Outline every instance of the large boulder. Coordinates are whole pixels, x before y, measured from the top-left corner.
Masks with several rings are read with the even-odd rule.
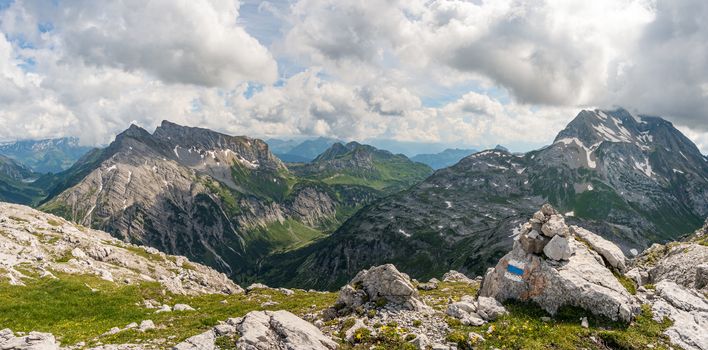
[[[567,238],[559,235],[554,235],[552,239],[546,245],[543,250],[543,253],[549,258],[555,260],[568,260],[573,252],[570,246]]]
[[[477,312],[477,306],[475,301],[469,300],[462,300],[464,301],[455,302],[448,305],[446,312],[446,314],[452,317],[459,319],[464,325],[479,326],[485,324],[486,322]]]
[[[23,336],[15,336],[11,330],[7,329],[0,330],[0,349],[7,350],[59,350],[59,345],[53,335],[49,333],[31,332],[27,335]]]
[[[503,305],[493,298],[480,296],[477,303],[477,314],[481,316],[484,320],[492,321],[503,315],[508,314],[508,312]]]
[[[216,339],[216,335],[213,329],[191,337],[180,343],[176,345],[171,349],[175,350],[212,350],[216,349],[215,343]]]
[[[483,281],[480,293],[481,297],[492,297],[501,302],[510,299],[535,302],[551,314],[555,314],[561,306],[567,305],[581,307],[595,314],[605,316],[611,319],[629,322],[638,311],[633,298],[619,282],[612,273],[592,251],[583,244],[576,241],[572,236],[566,238],[568,245],[573,254],[568,261],[558,261],[547,259],[540,255],[525,251],[519,243],[515,243],[513,250],[501,258],[495,268],[489,270]]]
[[[590,231],[577,226],[571,226],[570,230],[574,235],[590,245],[591,248],[598,253],[613,267],[623,273],[626,269],[626,258],[622,250],[613,243]]]
[[[448,282],[456,282],[473,283],[474,281],[475,280],[471,279],[462,273],[455,270],[450,270],[443,275],[443,281]]]
[[[269,350],[273,349],[302,350],[329,350],[337,348],[337,343],[325,335],[315,326],[287,311],[253,311],[247,314],[234,325],[240,334],[240,338],[236,341],[236,348],[240,350]]]
[[[403,309],[420,311],[426,308],[425,304],[420,300],[418,292],[407,275],[398,271],[394,265],[390,264],[386,264],[361,271],[351,280],[349,284],[344,286],[340,291],[337,303],[339,305],[354,308],[362,305],[368,302],[373,302],[380,305],[382,301],[386,305]]]

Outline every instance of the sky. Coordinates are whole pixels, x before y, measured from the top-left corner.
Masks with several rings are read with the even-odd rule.
[[[696,143],[704,154],[708,154],[708,4],[702,0],[548,0],[544,1],[480,0],[377,0],[355,1],[311,0],[238,1],[232,0],[0,0],[0,136],[0,140],[78,136],[84,144],[104,145],[133,122],[151,131],[164,119],[186,125],[205,127],[231,134],[265,138],[328,136],[345,140],[386,140],[481,148],[502,144],[515,151],[525,151],[551,143],[556,134],[582,109],[623,107],[634,113],[664,116]]]

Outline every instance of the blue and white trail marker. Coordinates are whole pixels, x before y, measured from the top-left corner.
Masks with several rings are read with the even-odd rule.
[[[524,273],[525,263],[513,260],[509,260],[506,270],[504,274],[505,278],[517,282],[522,282],[522,277]]]

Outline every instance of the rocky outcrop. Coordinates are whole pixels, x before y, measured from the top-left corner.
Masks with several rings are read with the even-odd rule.
[[[651,300],[653,316],[656,321],[661,321],[665,318],[669,318],[673,323],[665,332],[671,342],[687,350],[708,350],[708,344],[708,302],[704,296],[691,290],[670,281],[665,280],[656,284],[656,296]]]
[[[552,219],[555,214],[548,208],[538,213],[524,226],[512,251],[505,255],[494,268],[490,269],[484,279],[480,292],[480,297],[492,297],[499,301],[510,299],[529,300],[537,303],[549,313],[554,314],[561,306],[569,305],[583,308],[595,314],[604,316],[614,320],[629,322],[639,309],[631,296],[603,263],[602,258],[595,252],[575,239],[573,234],[564,235],[568,230],[558,218]],[[556,232],[552,239],[543,247],[544,255],[537,253],[537,249],[527,250],[521,242],[524,236],[528,237],[533,232],[544,231],[543,226],[554,220],[554,229],[546,232]],[[555,239],[564,241],[550,252],[548,248]]]
[[[238,339],[231,345],[240,350],[293,350],[297,349],[308,350],[331,350],[337,348],[337,344],[330,338],[322,333],[317,327],[287,311],[251,311],[243,317],[229,319],[206,331],[191,337],[173,347],[172,350],[212,350],[217,349],[216,342],[217,337],[227,337],[231,339]]]
[[[640,276],[639,284],[651,283],[655,284],[664,280],[672,281],[685,287],[699,290],[708,294],[708,247],[691,240],[682,242],[672,242],[665,245],[654,244],[637,257],[631,272],[631,276]]]
[[[486,321],[477,313],[477,303],[473,298],[469,297],[460,301],[449,304],[446,310],[446,314],[452,317],[459,319],[464,325],[477,326],[483,325]]]
[[[236,343],[236,347],[241,350],[301,349],[306,350],[329,350],[337,348],[337,344],[331,339],[323,334],[318,328],[289,312],[282,311],[254,311],[247,314],[241,319],[234,322],[236,329],[240,333],[240,337]]]
[[[184,257],[167,255],[152,248],[123,243],[104,232],[77,226],[62,219],[24,206],[4,203],[0,203],[0,268],[13,284],[21,284],[26,276],[17,268],[19,265],[37,271],[40,275],[53,278],[52,270],[70,274],[93,275],[102,279],[127,284],[134,284],[144,282],[159,282],[165,290],[176,294],[237,293],[243,291],[222,273],[217,272],[210,268],[190,261]]]
[[[443,275],[443,281],[448,282],[456,282],[473,283],[474,281],[475,280],[471,279],[465,275],[460,272],[454,270],[450,270]]]
[[[593,250],[599,254],[614,268],[621,272],[625,272],[626,268],[626,257],[619,247],[596,234],[590,231],[577,226],[571,226],[570,229],[576,237],[589,245]]]
[[[471,296],[463,296],[461,301],[450,303],[446,310],[446,314],[450,316],[458,319],[465,325],[476,326],[480,326],[490,321],[494,321],[499,317],[508,313],[504,306],[495,299],[487,297],[479,297],[476,299]]]
[[[706,268],[708,264],[708,247],[704,246],[707,225],[681,242],[671,242],[664,245],[655,244],[640,254],[634,262],[634,267],[626,274],[636,281],[639,286],[637,296],[642,302],[651,305],[654,319],[658,321],[668,318],[672,323],[665,333],[673,343],[687,350],[708,350],[708,300],[706,296],[708,292]]]
[[[373,303],[373,305],[386,305],[403,309],[420,311],[426,308],[426,305],[419,299],[418,292],[407,275],[398,271],[394,265],[390,264],[386,264],[361,271],[346,285],[340,290],[337,305],[341,308],[345,308],[353,309],[364,305],[368,303]]]
[[[48,333],[31,332],[27,335],[17,336],[9,329],[0,330],[0,349],[7,350],[59,350],[59,344],[53,335]]]

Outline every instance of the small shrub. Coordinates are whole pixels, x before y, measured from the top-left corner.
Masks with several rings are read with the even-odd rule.
[[[345,332],[352,327],[355,323],[355,319],[353,318],[347,318],[342,322],[341,331],[344,332]]]
[[[422,325],[422,321],[417,319],[413,321],[412,324],[415,327],[420,327]]]
[[[215,344],[219,349],[224,350],[235,350],[236,348],[236,342],[237,338],[236,337],[224,336],[220,336],[215,339]]]
[[[466,336],[464,332],[457,330],[448,334],[446,338],[447,341],[457,344],[462,344],[466,342]]]
[[[636,289],[637,287],[634,281],[630,278],[620,273],[613,270],[613,274],[617,279],[630,294],[635,295],[636,293]]]
[[[376,311],[377,310],[371,309],[367,311],[367,316],[368,318],[372,318],[376,316]]]
[[[354,332],[353,338],[353,342],[356,343],[365,343],[370,341],[371,339],[371,332],[368,328],[362,327],[361,327]]]
[[[19,217],[13,216],[9,216],[9,218],[17,222],[21,222],[28,223],[29,221],[25,219]]]
[[[388,302],[389,301],[385,298],[380,298],[376,300],[375,304],[377,308],[382,308],[386,306]]]

